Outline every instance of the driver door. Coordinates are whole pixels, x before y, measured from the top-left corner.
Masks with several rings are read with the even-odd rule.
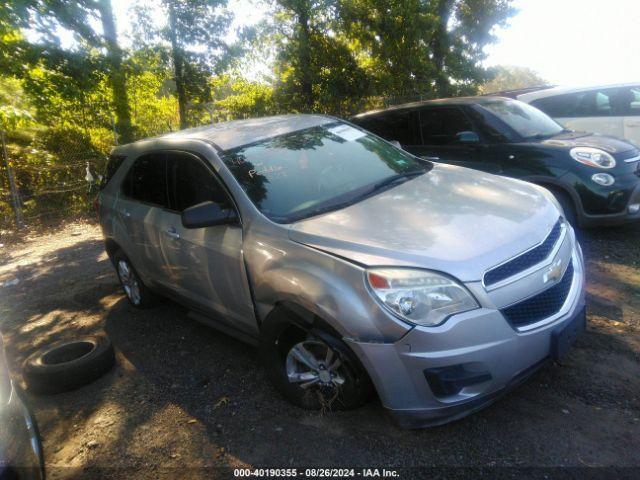
[[[422,141],[422,145],[413,149],[413,153],[427,160],[446,163],[484,171],[500,175],[501,171],[499,162],[494,161],[485,145],[482,144],[479,136],[475,131],[473,124],[461,108],[457,106],[450,106],[442,107],[427,107],[420,110],[420,129]]]
[[[165,230],[161,234],[161,242],[166,268],[172,280],[174,290],[188,302],[224,321],[233,327],[254,334],[257,328],[243,257],[242,240],[242,229],[240,225],[223,225],[190,229],[183,227],[180,212],[189,207],[207,201],[211,201],[236,208],[225,188],[209,166],[197,156],[187,152],[167,152],[167,182],[171,208]]]

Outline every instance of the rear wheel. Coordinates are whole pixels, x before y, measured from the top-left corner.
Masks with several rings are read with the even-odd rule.
[[[338,339],[336,335],[316,326],[306,326],[281,320],[273,322],[262,330],[261,355],[270,378],[278,390],[291,402],[305,409],[330,411],[335,410],[347,410],[359,407],[371,397],[372,386],[367,374],[357,358],[344,342]]]
[[[158,298],[142,281],[129,260],[122,251],[117,251],[113,258],[116,271],[122,287],[127,298],[132,305],[137,308],[149,308],[155,306],[158,302]]]

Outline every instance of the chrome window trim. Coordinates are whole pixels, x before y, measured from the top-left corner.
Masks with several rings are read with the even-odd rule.
[[[489,292],[501,288],[517,281],[537,271],[542,268],[551,264],[564,242],[567,236],[567,226],[563,218],[560,226],[561,230],[560,235],[549,255],[541,262],[532,266],[527,269],[522,271],[517,274],[500,281],[487,287],[485,284],[485,276],[488,271],[492,270],[512,261],[513,260],[540,246],[546,241],[547,236],[539,243],[524,251],[492,267],[483,273],[482,278],[482,285],[488,293]]]

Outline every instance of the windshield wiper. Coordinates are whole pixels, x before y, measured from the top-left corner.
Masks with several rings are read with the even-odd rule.
[[[380,181],[374,184],[370,193],[375,192],[381,189],[406,180],[422,174],[426,172],[425,168],[419,170],[415,170],[394,175]]]
[[[537,134],[526,137],[527,140],[542,140],[552,138],[566,132],[566,130],[560,130],[560,131],[553,133],[537,133]]]
[[[392,176],[375,183],[370,186],[366,186],[344,195],[340,196],[340,200],[328,203],[318,207],[302,211],[288,219],[288,223],[297,221],[322,214],[348,207],[370,196],[384,188],[389,187],[401,181],[405,181],[410,178],[420,175],[428,171],[428,169],[419,169]]]

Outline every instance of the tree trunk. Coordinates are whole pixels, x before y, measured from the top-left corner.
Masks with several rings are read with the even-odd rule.
[[[446,70],[446,56],[450,45],[448,31],[448,24],[453,6],[453,0],[438,0],[436,10],[438,22],[432,44],[433,58],[436,71],[436,90],[439,97],[446,97],[450,96],[450,83]]]
[[[313,82],[311,68],[311,36],[309,24],[309,4],[305,1],[300,4],[298,14],[299,32],[300,36],[299,41],[299,45],[300,51],[299,58],[301,74],[301,90],[303,105],[306,111],[312,111],[314,103],[313,88]]]
[[[116,127],[118,135],[118,143],[128,143],[133,141],[133,135],[126,83],[126,77],[122,67],[122,51],[119,46],[117,39],[117,34],[114,17],[111,4],[111,0],[99,0],[99,8],[104,37],[107,50],[107,60],[109,67],[109,80],[112,91],[113,99],[113,105],[116,115]]]
[[[178,99],[178,103],[180,123],[180,129],[188,128],[187,113],[187,105],[188,101],[185,87],[184,72],[184,56],[178,41],[177,34],[177,21],[175,12],[173,7],[170,3],[169,8],[169,31],[171,46],[171,50],[174,73],[174,80],[176,84],[176,90]]]

